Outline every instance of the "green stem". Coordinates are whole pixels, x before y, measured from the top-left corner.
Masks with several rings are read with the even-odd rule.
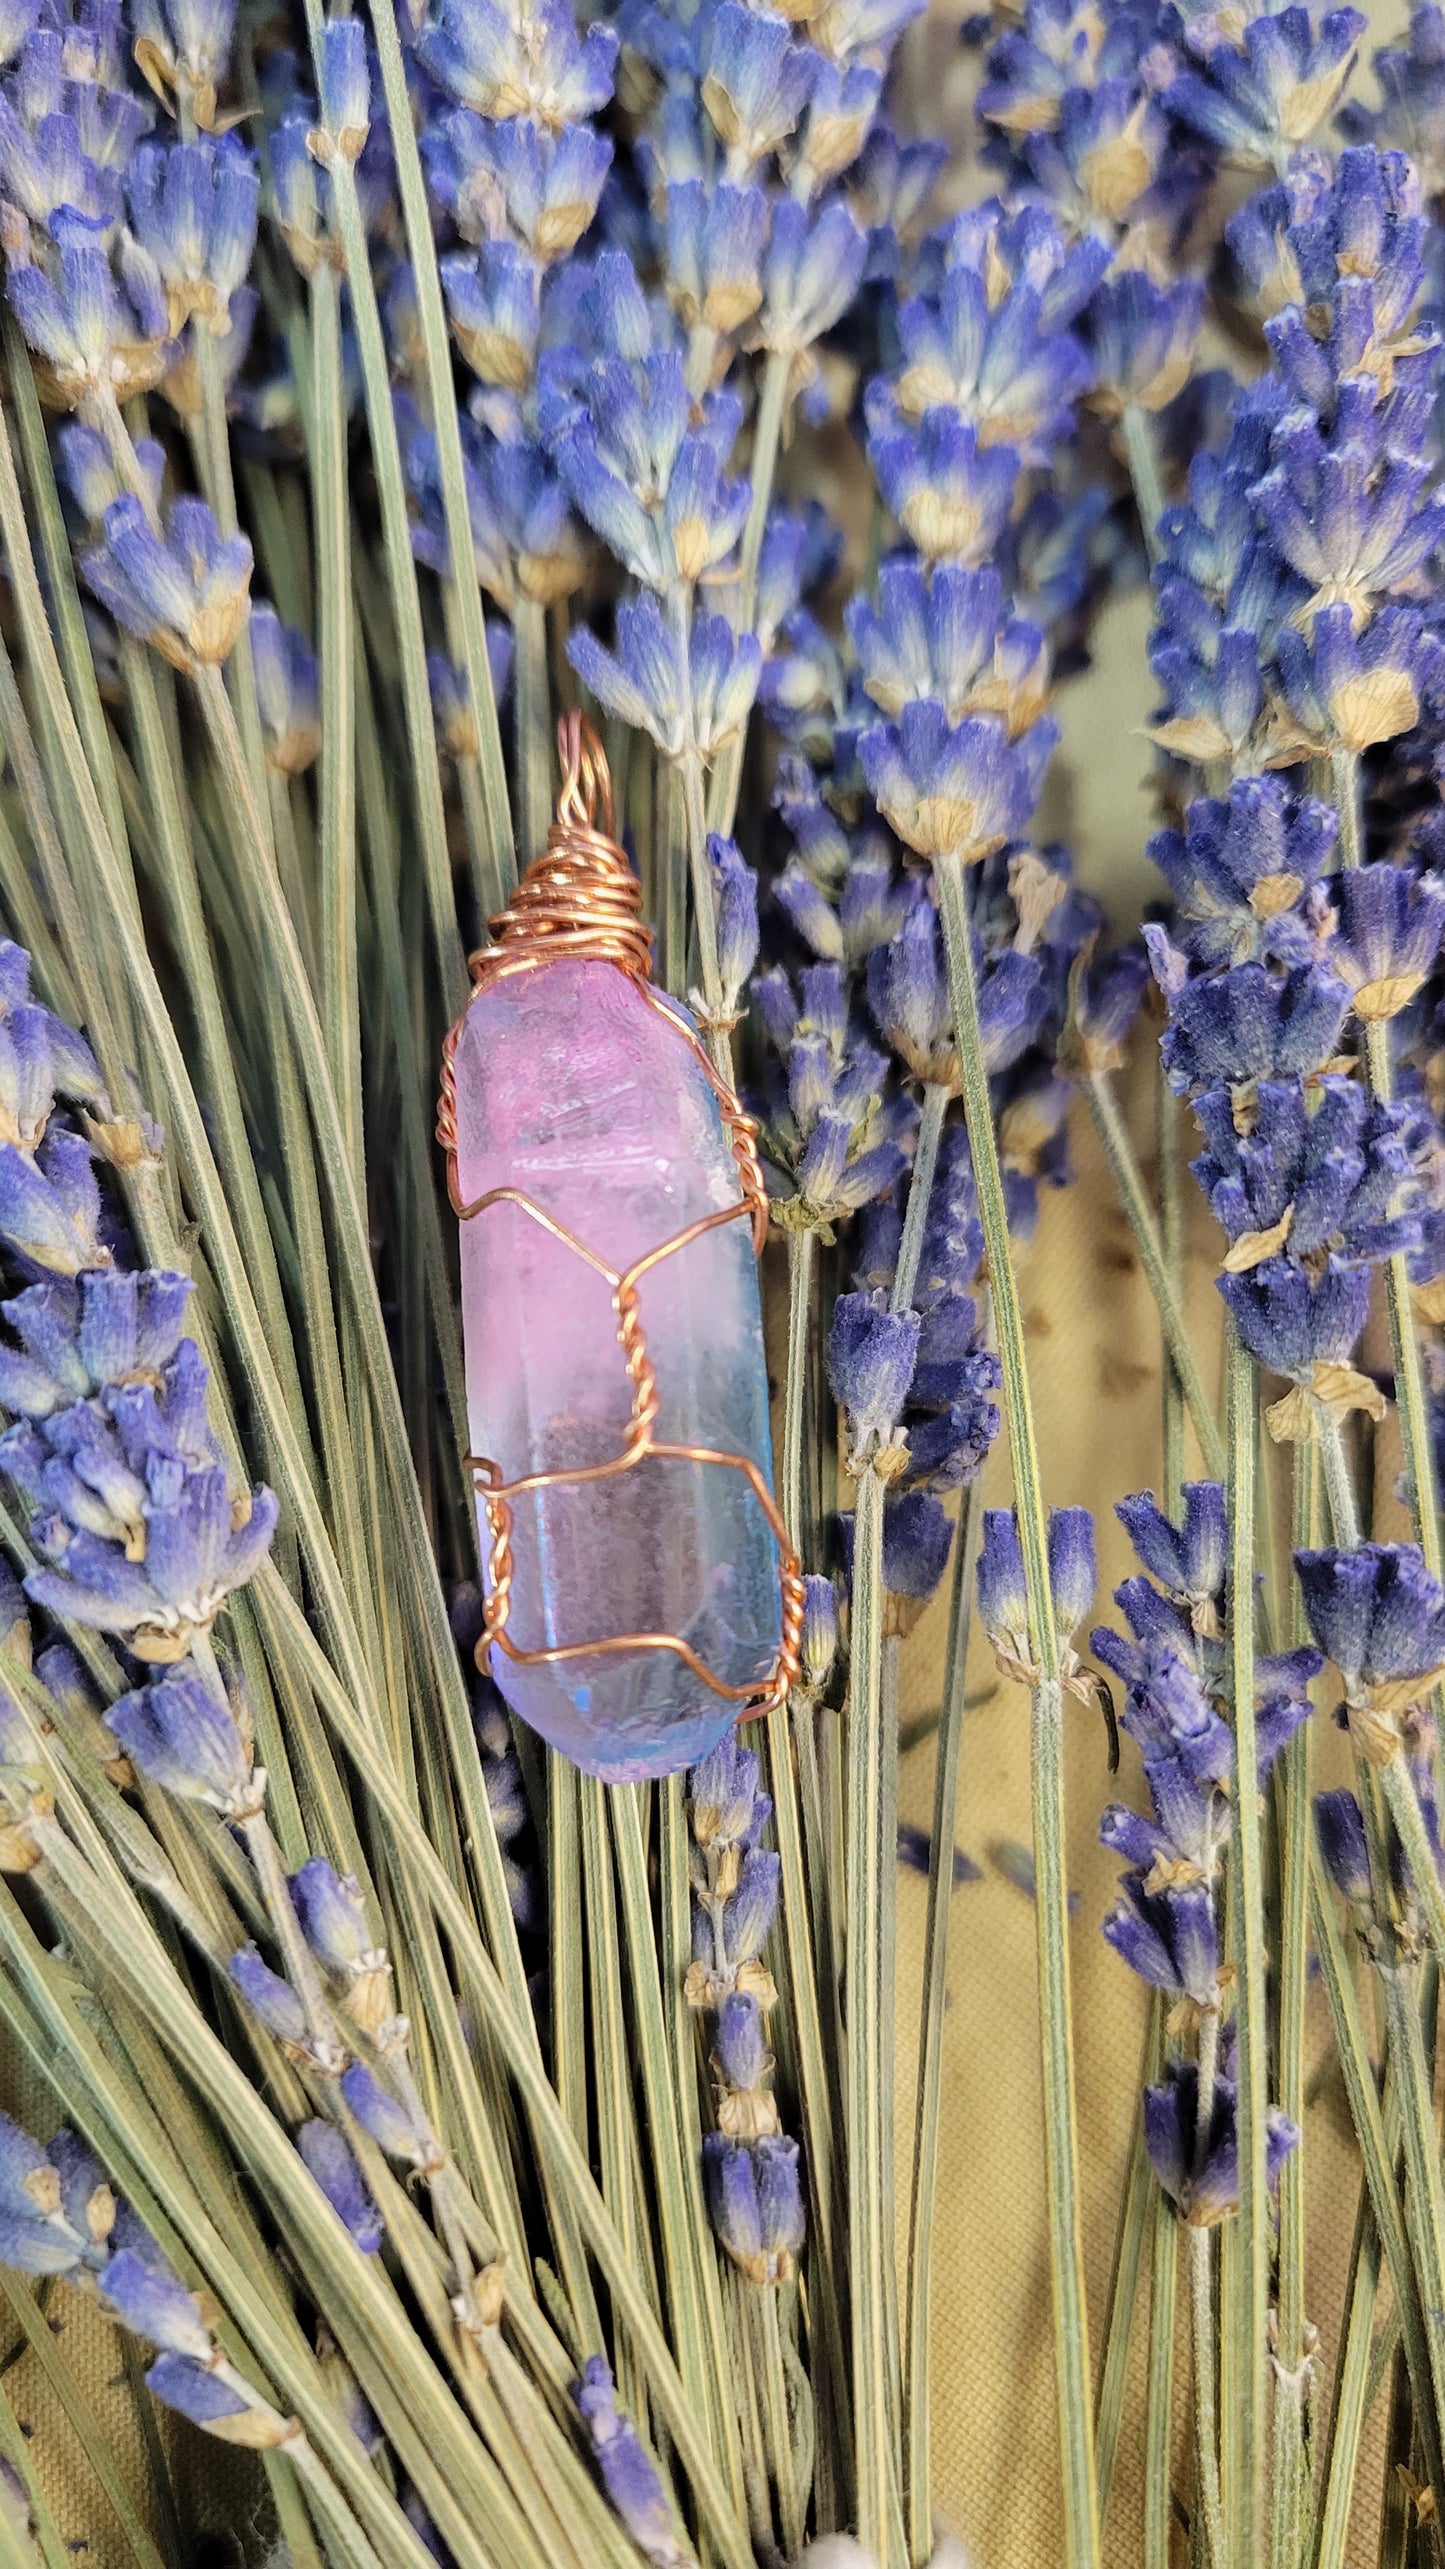
[[[464,666],[478,733],[483,786],[482,815],[490,835],[484,855],[495,894],[484,904],[484,916],[503,905],[516,884],[516,861],[504,757],[486,642],[481,596],[474,573],[470,523],[451,345],[437,260],[432,215],[421,159],[394,0],[373,0],[369,14],[381,70],[436,435],[448,545],[462,629]],[[308,0],[308,22],[315,52],[321,0]]]
[[[1181,2224],[1169,2199],[1158,2186],[1154,2189],[1149,2358],[1146,2399],[1143,2569],[1170,2569],[1172,2526],[1171,2470],[1178,2234]]]
[[[1428,1397],[1414,1316],[1408,1261],[1401,1252],[1386,1260],[1386,1284],[1395,1369],[1395,1385],[1412,1512],[1428,1570],[1438,1579],[1443,1573],[1441,1530]],[[1341,863],[1345,870],[1355,870],[1363,860],[1360,762],[1357,753],[1337,749],[1331,757],[1332,788],[1340,820]],[[1387,1103],[1395,1092],[1387,1022],[1372,1022],[1364,1026],[1366,1070],[1370,1089],[1375,1098]]]
[[[676,766],[681,780],[686,838],[703,1005],[702,1030],[711,1059],[720,1077],[731,1085],[733,1075],[730,1036],[723,1023],[724,1001],[717,942],[717,901],[707,843],[708,835],[701,754],[698,747],[691,670],[692,591],[688,583],[675,578],[669,586],[667,601],[678,665],[683,674],[683,747]]]
[[[1108,2505],[1121,2426],[1134,2322],[1139,2312],[1139,2287],[1146,2241],[1152,2235],[1154,2206],[1159,2190],[1151,2172],[1145,2142],[1142,2088],[1159,2076],[1161,2045],[1161,2010],[1157,1994],[1151,2004],[1141,2064],[1140,2094],[1135,2110],[1124,2196],[1120,2212],[1103,2337],[1103,2353],[1095,2413],[1095,2436],[1101,2528],[1107,2529]]]
[[[1417,2416],[1432,2405],[1436,2424],[1445,2413],[1445,2193],[1434,2109],[1431,2073],[1424,2047],[1413,1966],[1382,1967],[1390,2055],[1400,2082],[1405,2162],[1409,2180],[1405,2192],[1406,2221],[1413,2248],[1429,2362],[1429,2381],[1416,2386]]]
[[[238,517],[231,461],[225,390],[221,370],[218,342],[199,318],[192,322],[192,339],[202,403],[202,442],[210,466],[208,495],[223,537],[230,538],[238,532]],[[249,632],[243,628],[228,664],[228,681],[255,794],[263,801],[265,788],[265,758]]]
[[[356,791],[347,440],[342,373],[340,278],[324,259],[315,270],[310,289],[314,373],[313,412],[316,446],[310,479],[315,520],[321,693],[320,814],[322,1000],[328,1057],[358,1185],[364,1168],[360,1011],[357,953]]]
[[[794,2467],[793,2446],[779,2319],[777,2287],[763,2285],[755,2289],[753,2298],[762,2341],[762,2370],[765,2384],[768,2427],[783,2544],[788,2558],[793,2558],[802,2546],[806,2510],[805,2493],[800,2492]]]
[[[781,1479],[780,1500],[784,1520],[801,1555],[804,1548],[804,1406],[813,1303],[817,1237],[812,1228],[800,1226],[787,1231],[789,1279],[789,1321],[781,1447]]]
[[[553,799],[553,755],[545,606],[519,592],[513,610],[514,658],[513,679],[517,797],[518,864],[523,870],[542,852],[550,825]]]
[[[1188,2245],[1192,2357],[1198,2482],[1205,2537],[1205,2557],[1211,2569],[1225,2569],[1226,2558],[1218,2459],[1218,2433],[1215,2376],[1216,2350],[1213,2311],[1211,2232],[1206,2228],[1184,2224]]]
[[[902,2569],[890,2496],[895,2457],[889,2432],[889,2357],[884,2260],[893,2253],[892,2204],[885,2200],[884,2114],[891,2109],[891,2015],[882,1986],[882,1905],[880,1807],[883,1792],[882,1585],[883,1482],[871,1462],[863,1466],[858,1482],[853,1574],[847,1864],[849,1922],[845,1999],[847,2043],[846,2115],[853,2370],[854,2451],[859,2539],[881,2569]]]
[[[1179,1105],[1156,1047],[1155,1105],[1161,1245],[1165,1268],[1182,1313],[1183,1241],[1183,1210],[1178,1129]],[[1177,1366],[1166,1340],[1163,1380],[1163,1435],[1165,1503],[1166,1513],[1177,1515],[1185,1473],[1185,1398]]]
[[[1158,529],[1165,505],[1153,428],[1147,415],[1135,404],[1127,404],[1122,413],[1123,438],[1141,530],[1151,567],[1160,560],[1162,549]]]
[[[1300,2559],[1308,2473],[1304,2441],[1303,2367],[1306,2361],[1304,2140],[1306,2077],[1306,2013],[1311,1721],[1304,1721],[1288,1743],[1275,1771],[1280,1861],[1278,1944],[1279,2025],[1278,2044],[1278,2103],[1302,2136],[1282,2168],[1279,2188],[1278,2309],[1272,2457],[1271,2554],[1276,2569],[1295,2569]],[[1314,1450],[1308,1443],[1294,1447],[1293,1545],[1306,1548],[1314,1541]],[[1295,1642],[1304,1641],[1298,1584],[1293,1582]]]
[[[1335,2041],[1395,2305],[1399,2314],[1432,2485],[1445,2485],[1445,2463],[1441,2457],[1439,2413],[1432,2387],[1432,2344],[1439,2331],[1427,2322],[1394,2170],[1394,2142],[1387,2130],[1354,1984],[1340,1936],[1332,1892],[1317,1845],[1311,1849],[1311,1916]],[[1394,2058],[1395,2078],[1404,2081],[1405,2061]],[[1424,2137],[1417,2134],[1417,2153]]]
[[[953,1003],[964,1108],[981,1214],[1002,1370],[1016,1505],[1026,1582],[1032,1658],[1041,1675],[1031,1702],[1031,1763],[1049,2232],[1058,2425],[1063,2477],[1065,2557],[1071,2569],[1093,2568],[1100,2558],[1071,2034],[1062,1762],[1062,1697],[1048,1562],[1048,1535],[1028,1391],[1022,1312],[1009,1249],[1007,1216],[982,1045],[963,863],[956,853],[937,858],[934,869]]]
[[[1142,1265],[1158,1309],[1167,1357],[1179,1379],[1209,1477],[1223,1477],[1226,1450],[1194,1356],[1175,1282],[1174,1270],[1154,1220],[1130,1138],[1109,1073],[1094,1073],[1082,1082],[1104,1154],[1119,1194]]]
[[[932,2553],[931,2375],[930,2352],[932,2254],[940,2142],[948,1956],[954,1885],[953,1866],[974,1568],[982,1523],[981,1479],[974,1479],[967,1492],[955,1546],[942,1710],[937,1741],[919,2064],[919,2090],[914,2149],[906,2300],[907,2362],[904,2428],[909,2547],[913,2569],[921,2569]]]
[[[890,1303],[893,1313],[905,1313],[913,1308],[940,1143],[952,1091],[949,1086],[930,1082],[923,1086],[921,1112]]]
[[[364,389],[371,456],[376,477],[391,606],[399,655],[403,709],[412,775],[415,820],[442,992],[449,1017],[459,1013],[467,988],[464,953],[456,915],[417,575],[412,549],[407,492],[393,405],[389,362],[353,167],[338,154],[331,168],[332,197],[341,236]],[[472,562],[469,535],[465,552],[454,556],[461,580],[470,577]],[[475,672],[471,670],[472,702],[481,717]],[[483,650],[484,684],[491,696]],[[379,35],[382,11],[372,18]]]
[[[1326,2443],[1322,2501],[1309,2557],[1312,2569],[1344,2569],[1362,2435],[1368,2412],[1375,2316],[1378,2303],[1381,2257],[1379,2234],[1372,2214],[1368,2185],[1362,2181],[1344,2304],[1346,2315],[1342,2353],[1336,2368],[1331,2413]]]
[[[756,609],[757,573],[774,480],[792,359],[789,352],[770,352],[765,363],[749,469],[752,495],[742,543],[738,622],[740,631],[752,631]],[[708,826],[726,837],[732,833],[737,807],[746,743],[746,726],[721,751],[714,767],[708,803]]]
[[[1234,1719],[1236,1788],[1233,1799],[1233,1863],[1239,1932],[1236,2002],[1240,2202],[1239,2221],[1240,2288],[1237,2311],[1226,2314],[1239,2334],[1226,2348],[1226,2374],[1234,2399],[1233,2431],[1224,2448],[1237,2464],[1234,2485],[1222,2490],[1231,2557],[1241,2565],[1256,2559],[1260,2543],[1266,2446],[1271,2215],[1266,2177],[1267,2037],[1263,1855],[1258,1792],[1255,1705],[1255,1537],[1256,1379],[1253,1364],[1231,1328],[1227,1341],[1230,1505],[1229,1667]]]

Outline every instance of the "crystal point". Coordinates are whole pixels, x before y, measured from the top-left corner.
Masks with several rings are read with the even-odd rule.
[[[516,1652],[576,1652],[530,1665],[494,1642],[491,1669],[512,1708],[556,1748],[605,1781],[641,1780],[697,1762],[738,1718],[740,1702],[712,1689],[666,1637],[682,1639],[713,1676],[736,1688],[763,1684],[779,1652],[781,1613],[779,1545],[758,1491],[737,1464],[649,1452],[619,1468],[636,1434],[635,1360],[642,1353],[656,1382],[652,1446],[686,1446],[748,1461],[771,1491],[768,1405],[755,1253],[746,1212],[659,1256],[682,1231],[743,1199],[717,1096],[672,1005],[606,959],[562,958],[488,976],[468,1004],[455,1048],[456,1183],[462,1205],[510,1189],[460,1226],[469,1429],[474,1455],[490,1459],[506,1484],[549,1473],[593,1475],[514,1492],[506,1640]],[[615,1281],[648,1260],[636,1283],[641,1343],[630,1374]],[[481,1487],[478,1500],[487,1587],[494,1585]]]

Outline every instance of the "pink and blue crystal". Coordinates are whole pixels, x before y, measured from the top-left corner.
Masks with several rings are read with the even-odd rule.
[[[707,1216],[742,1202],[738,1172],[715,1093],[670,1006],[606,960],[568,958],[501,973],[477,990],[454,1052],[458,1194],[466,1206],[500,1188],[525,1197],[571,1236],[572,1247],[515,1200],[496,1202],[461,1225],[469,1433],[508,1484],[534,1474],[593,1470],[598,1476],[515,1494],[506,1637],[517,1651],[555,1650],[633,1636],[681,1636],[715,1678],[735,1688],[763,1684],[780,1648],[779,1546],[756,1488],[736,1464],[646,1455],[623,1470],[596,1471],[626,1453],[634,1407],[611,1281]],[[652,1438],[749,1461],[771,1488],[767,1385],[751,1224],[742,1212],[649,1266],[638,1282],[639,1314],[660,1401]],[[708,1753],[738,1716],[739,1704],[706,1685],[674,1648],[631,1646],[527,1665],[494,1645],[491,1669],[512,1708],[556,1748],[605,1781],[634,1780],[678,1770]]]

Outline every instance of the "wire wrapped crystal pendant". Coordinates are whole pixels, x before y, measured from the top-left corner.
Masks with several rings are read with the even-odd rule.
[[[558,1750],[604,1781],[642,1780],[696,1763],[744,1711],[784,1692],[795,1671],[802,1588],[772,1492],[767,1387],[756,1260],[767,1218],[751,1123],[710,1065],[684,1012],[649,983],[652,937],[640,920],[640,888],[614,838],[607,766],[591,727],[575,715],[560,726],[563,784],[549,841],[471,964],[475,988],[445,1047],[439,1128],[459,1223],[469,1428],[484,1556],[485,1624],[480,1650],[512,1708]]]

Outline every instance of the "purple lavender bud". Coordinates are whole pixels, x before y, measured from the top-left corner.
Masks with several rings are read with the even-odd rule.
[[[1028,1608],[1024,1569],[1016,1512],[1011,1509],[985,1510],[977,1573],[977,1593],[981,1620],[991,1641],[1010,1648],[1028,1633]]]
[[[1367,1912],[1372,1903],[1372,1888],[1366,1839],[1358,1801],[1352,1792],[1343,1789],[1317,1794],[1314,1800],[1314,1818],[1321,1856],[1338,1892],[1356,1909]]]
[[[1201,1482],[1185,1485],[1182,1494],[1184,1509],[1183,1523],[1178,1528],[1165,1516],[1149,1492],[1118,1502],[1115,1511],[1143,1565],[1174,1600],[1201,1609],[1222,1596],[1227,1568],[1227,1523],[1222,1483]]]
[[[429,2134],[414,2122],[409,2112],[385,2090],[367,2064],[356,2061],[341,2076],[340,2087],[347,2106],[360,2126],[390,2158],[418,2165],[431,2161],[436,2147]]]
[[[136,1769],[163,1790],[185,1799],[205,1801],[224,1814],[233,1815],[249,1803],[254,1793],[249,1740],[244,1736],[233,1711],[190,1662],[154,1675],[148,1684],[119,1699],[104,1714],[105,1723]]]
[[[801,2250],[806,2230],[797,2141],[782,2135],[764,2135],[752,2144],[757,2187],[763,2251],[773,2260],[794,2259]]]
[[[249,1943],[228,1958],[228,1976],[262,2025],[278,2040],[299,2052],[309,2049],[308,2025],[302,2003],[290,1984],[266,1965],[254,1943]]]
[[[756,1998],[747,1992],[733,1991],[724,2001],[716,2023],[714,2051],[719,2072],[726,2085],[737,2091],[752,2091],[761,2087],[770,2063],[761,2010]]]
[[[732,0],[724,0],[713,19],[707,44],[706,73],[702,86],[702,102],[735,163],[752,166],[778,148],[796,126],[812,87],[817,59],[807,47],[791,44],[785,21],[751,11]]]
[[[158,2399],[204,2431],[219,2431],[224,2438],[226,2421],[247,2412],[246,2400],[203,2363],[182,2354],[167,2352],[158,2357],[145,2374],[146,2384]]]
[[[702,2146],[704,2186],[711,2224],[728,2256],[744,2271],[758,2276],[762,2261],[762,2228],[753,2158],[748,2146],[715,2132],[705,2135]]]
[[[167,2267],[141,2259],[128,2250],[111,2256],[102,2277],[102,2292],[123,2325],[164,2351],[205,2364],[215,2356],[215,2345],[196,2298]]]
[[[758,1795],[759,1766],[756,1754],[743,1748],[735,1733],[729,1733],[709,1755],[690,1771],[687,1783],[693,1833],[701,1845],[741,1844],[749,1832]]]
[[[1397,146],[1417,169],[1424,194],[1434,198],[1445,184],[1445,12],[1431,2],[1412,9],[1406,45],[1375,50],[1372,67],[1382,102],[1377,110],[1352,101],[1342,111],[1338,123],[1353,142]]]
[[[897,723],[872,728],[859,735],[858,751],[869,786],[881,810],[905,844],[924,856],[958,853],[965,862],[976,862],[1025,829],[1032,802],[1028,769],[998,721],[974,716],[951,728],[941,705],[927,699],[906,704]]]
[[[922,1605],[935,1593],[947,1568],[953,1541],[953,1525],[936,1495],[913,1489],[887,1499],[884,1515],[883,1575],[885,1589],[891,1597]]]
[[[804,1578],[804,1609],[801,1648],[801,1664],[805,1681],[811,1689],[819,1692],[826,1686],[836,1660],[839,1644],[839,1626],[837,1594],[834,1582],[826,1576],[809,1575]]]
[[[365,144],[370,123],[370,86],[365,31],[359,19],[343,16],[330,20],[324,27],[321,72],[321,121],[345,159],[358,160]]]
[[[906,535],[927,561],[954,561],[977,567],[990,561],[1004,535],[1020,471],[1020,459],[1014,446],[982,443],[977,428],[945,409],[926,410],[916,430],[909,429],[892,411],[875,409],[870,418],[869,452],[883,497]]]
[[[35,1265],[64,1277],[107,1264],[110,1255],[100,1235],[101,1199],[91,1166],[90,1148],[79,1136],[52,1128],[34,1158],[7,1141],[0,1148],[0,1239]]]
[[[372,2198],[350,2145],[334,2124],[316,2117],[302,2124],[297,2134],[297,2145],[309,2171],[363,2254],[374,2254],[380,2249],[385,2235],[385,2223]]]
[[[283,625],[273,608],[263,602],[252,607],[250,637],[268,764],[279,773],[290,775],[304,772],[320,754],[319,663],[300,634]]]
[[[1165,109],[1227,156],[1233,165],[1274,171],[1285,164],[1291,146],[1304,141],[1328,119],[1348,79],[1366,19],[1348,7],[1328,13],[1316,25],[1307,10],[1294,7],[1275,19],[1256,19],[1243,25],[1238,46],[1208,17],[1186,30],[1186,46],[1201,68],[1181,71],[1164,94]]]
[[[853,1455],[858,1461],[890,1443],[907,1397],[917,1353],[919,1322],[915,1314],[892,1313],[861,1293],[838,1297],[829,1341],[828,1370],[834,1393],[847,1418]]]
[[[1212,1894],[1204,1884],[1187,1885],[1151,1896],[1137,1876],[1126,1876],[1121,1887],[1125,1897],[1105,1915],[1103,1936],[1133,1971],[1152,1985],[1175,1995],[1186,1995],[1202,2008],[1217,2002],[1219,1958]]]
[[[482,117],[497,118],[525,115],[544,125],[584,124],[610,100],[618,38],[615,29],[598,22],[580,36],[570,10],[553,0],[544,0],[529,18],[525,34],[490,0],[445,0],[436,20],[424,28],[416,49],[427,70],[449,95]]]
[[[842,201],[829,202],[815,215],[794,199],[785,197],[776,204],[763,270],[765,294],[758,334],[768,349],[798,354],[833,327],[852,302],[860,284],[867,253],[867,239]],[[831,67],[823,63],[819,72],[825,78]]]
[[[741,990],[755,969],[758,955],[758,889],[756,872],[745,863],[734,841],[712,833],[708,840],[708,852],[716,898],[718,959],[726,1008],[736,1008]]]
[[[1255,963],[1216,976],[1194,982],[1177,994],[1162,1048],[1171,1083],[1179,1092],[1258,1079],[1307,1076],[1322,1069],[1337,1051],[1349,1002],[1348,986],[1325,967],[1304,967],[1275,980]]]
[[[289,1878],[290,1897],[308,1945],[331,1973],[342,1975],[362,1967],[371,1957],[375,1944],[369,1930],[364,1896],[354,1876],[339,1876],[327,1859],[315,1856]]]
[[[670,2508],[656,2467],[643,2446],[630,2419],[618,2410],[612,2375],[603,2357],[594,2355],[585,2362],[574,2397],[589,2433],[606,2493],[624,2527],[654,2569],[686,2569],[687,2554],[674,2533]]]
[[[1134,407],[1154,414],[1176,399],[1192,368],[1204,310],[1202,282],[1188,277],[1165,287],[1157,284],[1143,268],[1130,268],[1103,282],[1090,309],[1096,374],[1094,403],[1115,413]]]
[[[1061,1636],[1070,1636],[1088,1614],[1098,1584],[1092,1513],[1084,1507],[1051,1508],[1048,1539],[1049,1576],[1055,1615]]]
[[[1374,863],[1343,875],[1339,887],[1341,912],[1340,933],[1333,945],[1334,960],[1352,986],[1354,1012],[1366,1023],[1381,1022],[1397,1014],[1415,997],[1433,967],[1445,934],[1445,878],[1431,872],[1421,876],[1408,867]]]
[[[1418,1545],[1368,1543],[1351,1552],[1332,1550],[1295,1552],[1295,1564],[1311,1630],[1321,1650],[1339,1666],[1347,1681],[1374,1684],[1419,1678],[1422,1688],[1445,1664],[1445,1592],[1426,1568]]]
[[[134,0],[134,33],[148,42],[152,59],[165,72],[172,86],[179,86],[179,75],[192,90],[214,94],[229,69],[235,15],[234,0]]]
[[[1440,679],[1440,647],[1414,608],[1383,605],[1359,634],[1348,605],[1325,604],[1315,616],[1309,635],[1285,625],[1275,637],[1279,676],[1291,709],[1308,743],[1360,752],[1411,731],[1419,720],[1422,698]],[[1427,554],[1440,540],[1440,526],[1432,516],[1400,551],[1410,553],[1417,541]]]
[[[104,543],[81,554],[79,567],[92,591],[121,624],[188,669],[194,662],[209,666],[224,664],[248,618],[252,557],[249,541],[242,535],[223,539],[204,501],[178,498],[171,508],[168,528],[162,533],[148,522],[139,499],[128,495],[113,502],[105,513]]]
[[[756,1960],[760,1955],[776,1919],[780,1888],[780,1858],[774,1852],[752,1845],[744,1857],[736,1889],[727,1900],[723,1918],[723,1939],[728,1962],[735,1967]]]
[[[128,2205],[113,2194],[102,2166],[79,2136],[67,2127],[61,2127],[48,2144],[47,2157],[60,2176],[61,2208],[72,2231],[99,2251],[107,2243],[130,2246],[131,2250],[163,2265],[165,2260]]]

